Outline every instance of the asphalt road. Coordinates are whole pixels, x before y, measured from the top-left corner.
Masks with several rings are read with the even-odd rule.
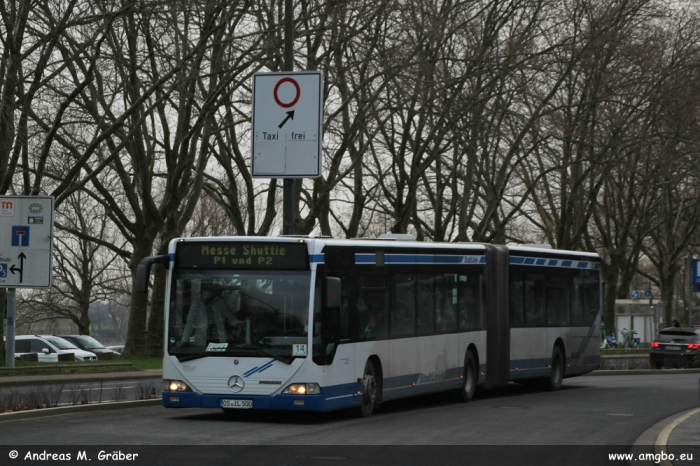
[[[207,459],[208,464],[218,464],[217,459],[244,457],[249,464],[278,464],[279,458],[327,462],[333,459],[361,459],[363,464],[388,464],[380,460],[401,460],[401,464],[426,464],[425,460],[440,459],[439,464],[464,464],[465,456],[484,459],[484,464],[491,464],[488,458],[499,458],[499,464],[531,464],[527,458],[539,458],[533,464],[600,464],[589,460],[602,454],[600,448],[624,451],[645,430],[669,416],[698,406],[699,374],[651,374],[615,376],[582,377],[565,380],[561,391],[552,393],[538,391],[514,384],[499,390],[477,394],[475,400],[467,404],[454,403],[446,395],[432,395],[384,404],[369,419],[361,419],[348,412],[322,414],[245,411],[229,414],[214,410],[168,410],[158,407],[76,414],[21,421],[0,423],[0,445],[12,447],[39,445],[118,445],[146,456],[150,454],[168,464],[182,460]],[[198,445],[193,450],[181,445]],[[545,451],[548,461],[541,463]],[[149,447],[145,445],[159,445],[168,447]]]

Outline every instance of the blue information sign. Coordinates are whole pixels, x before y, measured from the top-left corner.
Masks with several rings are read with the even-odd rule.
[[[700,292],[700,259],[693,259],[692,264],[692,274],[693,292]]]

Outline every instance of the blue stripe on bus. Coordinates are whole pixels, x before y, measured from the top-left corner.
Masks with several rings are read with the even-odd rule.
[[[310,254],[309,259],[310,263],[314,263],[321,264],[325,263],[325,254]]]
[[[384,263],[388,265],[409,264],[486,264],[486,255],[445,255],[423,254],[384,254]],[[595,262],[529,257],[511,256],[509,259],[511,265],[532,265],[563,268],[590,269],[600,270],[600,263]],[[370,253],[355,253],[355,264],[366,265],[371,265],[376,264],[376,254]],[[315,255],[314,257],[324,255]],[[323,262],[322,258],[319,262]]]
[[[355,256],[355,263],[358,264],[372,264],[376,263],[376,255],[374,254],[366,254],[356,253]]]
[[[257,366],[255,367],[243,374],[243,376],[247,378],[248,377],[256,373],[265,371],[271,367],[275,360],[276,359],[273,359],[268,362],[262,366]]]
[[[486,257],[482,255],[444,255],[422,254],[384,254],[384,264],[478,264],[486,264]],[[362,253],[355,253],[355,264],[371,265],[376,263],[376,254]]]
[[[600,263],[596,263],[588,261],[580,261],[542,258],[512,256],[508,259],[511,265],[532,265],[552,267],[562,268],[593,269],[600,270]]]

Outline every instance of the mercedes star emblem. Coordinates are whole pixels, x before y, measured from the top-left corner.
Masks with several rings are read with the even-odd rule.
[[[228,384],[229,388],[232,392],[237,393],[243,390],[245,383],[242,377],[238,375],[234,375],[229,379]]]

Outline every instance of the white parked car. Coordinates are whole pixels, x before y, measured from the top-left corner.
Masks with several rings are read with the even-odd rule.
[[[75,361],[97,361],[97,356],[93,353],[79,349],[76,345],[64,339],[54,336],[28,335],[20,335],[15,337],[15,357],[18,358],[21,354],[37,353],[39,362],[58,362],[58,354],[71,353],[75,353]]]

